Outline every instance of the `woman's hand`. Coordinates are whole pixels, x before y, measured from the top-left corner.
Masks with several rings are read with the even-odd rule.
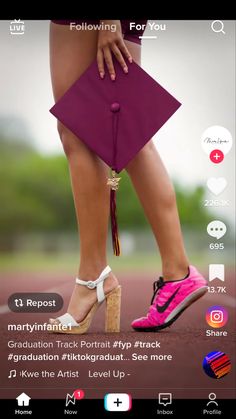
[[[116,76],[114,68],[112,54],[115,56],[122,68],[125,73],[128,73],[128,68],[124,58],[127,58],[130,63],[132,63],[132,58],[125,44],[123,39],[121,25],[120,20],[104,20],[100,22],[106,24],[111,28],[111,25],[116,26],[116,30],[113,33],[111,30],[99,29],[98,42],[97,61],[99,73],[101,78],[105,77],[104,59],[112,81],[114,81]]]

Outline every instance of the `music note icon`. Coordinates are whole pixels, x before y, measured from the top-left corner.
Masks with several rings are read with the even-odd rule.
[[[15,378],[16,376],[16,370],[10,370],[8,378]]]

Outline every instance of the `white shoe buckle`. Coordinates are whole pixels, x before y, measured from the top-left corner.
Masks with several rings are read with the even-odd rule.
[[[94,289],[96,286],[94,282],[95,281],[87,281],[87,282],[86,286],[90,289]]]

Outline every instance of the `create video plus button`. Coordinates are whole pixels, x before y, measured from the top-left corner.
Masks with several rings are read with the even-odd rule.
[[[63,306],[63,300],[60,294],[54,293],[15,293],[10,296],[8,300],[8,305],[10,310],[14,312],[22,312],[41,313],[45,313],[58,312]]]
[[[104,400],[104,404],[105,410],[110,411],[128,411],[131,409],[132,405],[132,400],[130,395],[125,393],[110,393],[105,395]]]

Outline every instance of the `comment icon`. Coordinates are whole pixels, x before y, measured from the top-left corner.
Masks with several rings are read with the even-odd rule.
[[[218,240],[224,236],[227,230],[226,226],[223,222],[218,220],[215,220],[211,222],[207,225],[207,233],[211,236],[217,239]]]

